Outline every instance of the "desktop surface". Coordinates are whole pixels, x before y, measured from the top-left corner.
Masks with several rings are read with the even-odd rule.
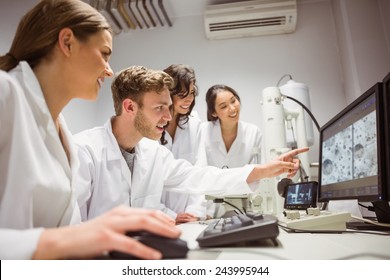
[[[199,247],[196,239],[199,235],[209,224],[202,222],[185,223],[177,226],[182,230],[181,238],[187,241],[190,251],[188,252],[187,259],[216,260],[241,260],[245,259],[272,260],[320,260],[343,259],[390,259],[390,235],[379,235],[359,233],[356,232],[352,233],[288,233],[281,229],[279,234],[276,240],[278,244],[276,246],[270,242],[266,242],[262,243],[257,246],[236,247],[232,246],[228,247],[204,248]]]

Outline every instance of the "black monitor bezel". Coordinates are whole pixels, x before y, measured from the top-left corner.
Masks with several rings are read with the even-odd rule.
[[[389,183],[390,173],[388,169],[389,163],[389,155],[390,145],[386,141],[389,137],[388,127],[389,125],[389,110],[388,106],[389,102],[388,98],[389,92],[385,93],[383,90],[381,81],[374,85],[350,104],[324,125],[320,128],[319,145],[319,158],[320,166],[318,172],[318,202],[328,202],[332,200],[349,200],[354,199],[363,202],[371,202],[381,200],[389,201]],[[377,145],[378,167],[378,193],[374,195],[347,196],[341,197],[324,197],[322,191],[322,151],[323,147],[322,147],[324,131],[334,124],[369,97],[373,94],[375,94],[376,100],[375,104],[377,127]]]
[[[383,196],[384,196],[383,200],[390,202],[390,71],[382,81],[382,87],[384,118],[384,125],[383,129],[384,133],[384,138],[383,140],[386,146],[387,143],[386,149],[383,151],[385,154],[386,162],[386,166],[384,172],[384,179],[387,184],[383,189]]]

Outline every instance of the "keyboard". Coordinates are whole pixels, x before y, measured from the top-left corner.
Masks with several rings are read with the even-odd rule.
[[[241,245],[240,243],[245,246],[245,243],[252,243],[255,241],[270,239],[276,247],[277,243],[276,238],[279,234],[278,221],[276,217],[271,215],[252,213],[247,213],[246,215],[240,214],[226,218],[221,218],[211,222],[201,233],[196,240],[200,247],[213,247],[233,245]]]

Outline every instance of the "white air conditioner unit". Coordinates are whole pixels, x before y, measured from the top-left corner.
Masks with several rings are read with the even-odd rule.
[[[246,37],[265,35],[288,33],[295,31],[297,19],[297,7],[296,0],[253,0],[251,1],[244,1],[226,4],[217,4],[207,6],[204,16],[205,30],[207,39],[220,39]]]

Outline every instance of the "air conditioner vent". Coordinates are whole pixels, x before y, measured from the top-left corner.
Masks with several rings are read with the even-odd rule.
[[[296,0],[253,0],[251,1],[243,1],[235,3],[211,5],[207,7],[204,18],[205,24],[206,37],[210,39],[219,39],[243,37],[288,33],[295,31],[297,17]]]
[[[272,26],[283,25],[286,23],[286,19],[283,15],[278,17],[262,18],[261,19],[245,20],[235,21],[219,23],[214,23],[210,24],[210,30],[211,32],[215,31],[226,30],[238,29],[245,28],[249,28],[265,26]]]

